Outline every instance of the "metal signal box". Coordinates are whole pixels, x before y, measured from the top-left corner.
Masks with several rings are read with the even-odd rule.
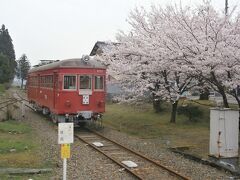
[[[210,155],[219,158],[227,158],[238,157],[238,145],[239,123],[239,113],[237,110],[233,110],[228,108],[211,108],[210,111],[210,142],[209,149]]]

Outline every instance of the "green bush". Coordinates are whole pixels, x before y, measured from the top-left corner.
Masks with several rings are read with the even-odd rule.
[[[5,90],[5,86],[2,84],[0,84],[0,93],[3,93]]]
[[[189,118],[188,119],[188,120],[194,122],[196,122],[198,119],[199,118],[203,116],[203,112],[199,109],[199,107],[191,105],[188,105],[184,106],[180,106],[178,109],[178,114],[180,115],[184,115]]]
[[[11,83],[10,82],[6,82],[5,84],[4,82],[4,86],[5,90],[7,90],[11,87]]]

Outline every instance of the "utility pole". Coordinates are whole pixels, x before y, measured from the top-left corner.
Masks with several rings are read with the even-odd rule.
[[[228,13],[228,0],[225,0],[225,14],[227,17]]]

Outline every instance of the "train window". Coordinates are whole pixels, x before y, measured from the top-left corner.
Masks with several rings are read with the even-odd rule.
[[[76,89],[76,76],[67,75],[65,76],[64,77],[64,89]]]
[[[92,83],[91,84],[92,80],[92,77],[88,75],[81,75],[80,78],[80,85],[79,89],[91,89]]]
[[[45,85],[45,78],[46,77],[42,76],[40,78],[40,87],[44,87]]]
[[[38,86],[38,77],[36,76],[29,76],[27,82],[28,80],[28,85],[32,87],[34,87]]]
[[[33,78],[33,86],[38,86],[38,77],[36,76],[34,77]]]
[[[104,77],[102,76],[95,76],[95,89],[97,90],[101,90],[104,88],[104,84],[103,86],[104,82],[103,84],[104,80]]]
[[[52,88],[53,84],[53,76],[51,75],[47,75],[49,76],[45,76],[45,87],[47,87]]]

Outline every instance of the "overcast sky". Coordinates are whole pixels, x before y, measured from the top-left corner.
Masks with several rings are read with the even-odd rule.
[[[179,3],[181,0],[0,0],[0,24],[5,24],[13,40],[17,60],[24,52],[28,57],[32,65],[37,64],[40,59],[63,59],[80,57],[84,54],[89,54],[91,51],[96,41],[114,41],[116,33],[120,30],[128,31],[130,27],[126,21],[130,11],[135,7],[143,6],[148,9],[153,4],[158,4],[165,5],[171,3]],[[212,0],[213,6],[220,10],[224,10],[224,6],[225,0]],[[182,4],[194,6],[202,0],[182,0]],[[239,0],[229,0],[229,7],[231,8],[238,3]]]

